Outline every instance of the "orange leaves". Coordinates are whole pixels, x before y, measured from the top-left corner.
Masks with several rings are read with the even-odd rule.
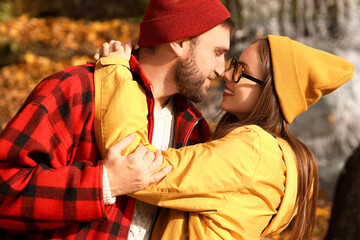
[[[72,20],[65,17],[55,18],[29,18],[26,14],[21,17],[0,22],[0,42],[6,42],[10,47],[8,54],[9,59],[14,56],[20,56],[15,59],[21,59],[21,62],[16,62],[0,69],[0,133],[8,121],[15,115],[21,104],[40,80],[45,77],[70,65],[80,65],[92,60],[92,57],[95,53],[100,48],[102,43],[115,39],[124,42],[130,39],[137,40],[139,29],[138,24],[134,23],[129,23],[124,20],[116,19],[102,22],[96,21]],[[1,57],[6,57],[4,52]]]
[[[101,22],[93,22],[82,20],[71,20],[65,17],[57,18],[30,18],[26,15],[21,16],[21,17],[4,22],[0,22],[0,32],[1,36],[6,36],[7,40],[14,39],[25,45],[32,44],[40,44],[44,47],[47,47],[72,50],[79,52],[83,52],[88,54],[100,47],[103,42],[113,39],[124,41],[137,38],[139,29],[138,24],[131,24],[119,19]]]

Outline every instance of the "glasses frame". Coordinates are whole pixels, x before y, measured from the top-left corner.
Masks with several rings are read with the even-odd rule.
[[[264,82],[260,80],[245,73],[244,72],[244,68],[243,64],[239,63],[238,59],[235,57],[233,57],[230,63],[228,70],[231,70],[233,67],[234,71],[232,76],[232,80],[234,83],[238,83],[240,81],[241,77],[247,78],[247,79],[252,81],[262,86],[264,85]],[[241,75],[239,76],[237,80],[235,80],[235,73],[238,64],[240,64],[242,69]]]

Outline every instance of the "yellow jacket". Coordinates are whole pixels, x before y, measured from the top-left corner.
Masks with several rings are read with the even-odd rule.
[[[202,144],[163,151],[164,161],[163,166],[171,164],[174,168],[164,179],[140,191],[129,195],[135,198],[164,208],[159,217],[153,231],[152,239],[258,239],[262,236],[278,234],[287,226],[296,212],[297,173],[295,158],[292,150],[285,140],[275,138],[258,126],[253,125],[236,128],[223,138]],[[143,99],[141,88],[132,82],[131,75],[127,69],[126,60],[119,58],[103,58],[97,66],[95,73],[95,111],[98,119],[95,128],[102,154],[106,153],[107,148],[112,144],[132,132],[138,133],[135,143],[141,141],[154,150],[152,146],[147,143],[146,117],[147,113],[146,101],[138,101],[130,106],[121,105],[121,112],[113,106],[114,99],[119,100],[123,97],[134,99]],[[126,125],[129,120],[136,129],[130,128]],[[136,143],[129,148],[136,148]],[[107,89],[105,97],[103,89]],[[144,111],[143,116],[138,115]]]

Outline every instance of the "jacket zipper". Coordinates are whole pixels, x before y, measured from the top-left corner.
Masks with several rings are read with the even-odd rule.
[[[203,117],[198,118],[197,120],[193,125],[189,132],[189,133],[186,138],[185,145],[183,146],[188,146],[189,144],[189,139],[193,130],[198,123]]]
[[[150,118],[151,122],[149,121],[149,132],[148,139],[149,137],[149,142],[152,143],[153,134],[154,122],[154,113],[155,101],[155,97],[153,87],[150,83],[149,88],[150,86],[150,92],[151,92],[154,103],[152,105],[150,110],[149,108]]]

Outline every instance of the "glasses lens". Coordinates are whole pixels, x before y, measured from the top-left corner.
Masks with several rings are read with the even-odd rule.
[[[228,67],[228,71],[229,70],[233,69],[235,64],[236,64],[237,61],[236,58],[232,58],[232,59]]]
[[[237,62],[236,61],[236,65],[234,69],[233,76],[233,81],[237,83],[237,81],[238,83],[240,79],[243,71],[243,67],[241,63]]]

